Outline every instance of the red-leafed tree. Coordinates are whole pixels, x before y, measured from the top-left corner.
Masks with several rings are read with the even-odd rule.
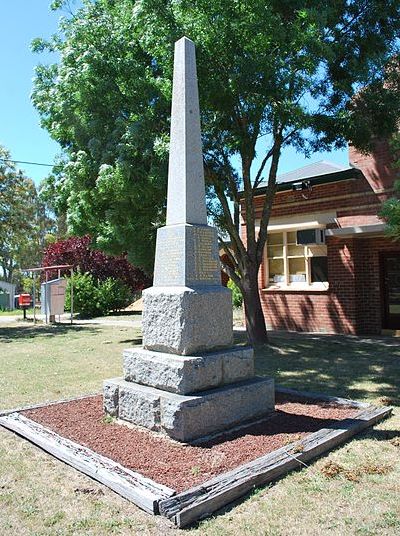
[[[118,256],[109,256],[100,251],[90,248],[91,237],[87,235],[82,237],[72,237],[65,240],[61,240],[48,246],[44,252],[42,266],[67,265],[73,265],[74,269],[82,273],[88,273],[92,275],[96,281],[104,281],[110,277],[121,280],[133,291],[143,290],[151,285],[151,279],[140,269],[134,266],[127,260],[126,255]],[[56,277],[56,271],[50,275]]]

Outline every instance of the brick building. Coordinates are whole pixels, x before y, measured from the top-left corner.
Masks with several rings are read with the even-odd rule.
[[[288,330],[356,334],[380,334],[385,329],[400,330],[400,244],[385,236],[383,223],[378,216],[382,203],[393,195],[393,185],[397,172],[393,169],[388,144],[380,141],[371,155],[362,155],[353,148],[349,150],[350,167],[345,168],[328,162],[319,162],[280,176],[268,232],[268,238],[259,277],[260,293],[264,314],[269,327]],[[255,205],[259,217],[266,189],[262,186],[256,192]]]

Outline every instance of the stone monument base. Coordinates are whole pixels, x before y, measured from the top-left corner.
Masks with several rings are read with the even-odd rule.
[[[129,382],[133,382],[178,394],[189,394],[214,388],[224,385],[245,380],[254,377],[254,360],[253,349],[248,346],[238,346],[212,352],[204,353],[193,356],[184,356],[165,353],[139,348],[126,349],[123,353],[123,365],[124,379]]]
[[[186,442],[229,429],[234,426],[254,420],[274,411],[274,379],[254,377],[251,379],[200,392],[190,395],[182,395],[128,381],[121,378],[104,381],[104,407],[107,414],[155,431],[161,432],[178,441]]]
[[[176,440],[185,442],[228,429],[236,425],[259,418],[274,411],[274,383],[272,379],[254,377],[254,352],[250,346],[235,346],[216,351],[190,356],[177,355],[138,348],[127,349],[123,353],[123,365],[124,377],[104,381],[104,408],[106,413],[117,418],[163,433]]]
[[[144,348],[173,354],[188,355],[204,351],[211,351],[218,348],[228,347],[233,344],[231,291],[223,286],[213,286],[202,285],[191,288],[183,286],[173,287],[151,287],[143,291],[143,319],[142,323],[143,343]]]

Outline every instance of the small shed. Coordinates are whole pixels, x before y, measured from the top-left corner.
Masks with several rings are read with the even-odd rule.
[[[6,302],[6,306],[9,310],[13,310],[14,308],[14,302],[16,285],[14,284],[3,281],[0,281],[0,289],[2,289],[8,296],[8,298]]]
[[[49,316],[60,315],[64,313],[65,297],[67,282],[65,278],[58,278],[41,284],[41,305],[42,313]]]
[[[73,265],[51,265],[53,266],[38,267],[22,269],[23,272],[29,272],[33,274],[33,316],[34,324],[36,321],[36,281],[37,273],[44,273],[45,277],[45,282],[41,284],[41,311],[46,315],[46,323],[55,321],[55,316],[60,315],[64,312],[65,300],[65,294],[67,283],[66,279],[61,277],[61,271],[69,271],[71,276],[70,295],[71,312],[70,313],[71,325],[73,321],[73,286],[72,282],[73,272]],[[58,278],[48,282],[48,274],[55,271],[58,271]]]

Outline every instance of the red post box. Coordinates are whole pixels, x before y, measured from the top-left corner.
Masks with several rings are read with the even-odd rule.
[[[30,294],[24,293],[19,295],[19,306],[22,307],[29,307],[31,302],[31,298]]]

